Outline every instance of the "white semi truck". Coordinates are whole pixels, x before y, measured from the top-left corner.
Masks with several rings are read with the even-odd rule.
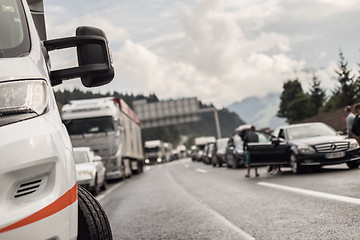
[[[95,154],[101,156],[106,168],[106,175],[107,179],[117,179],[131,176],[132,172],[137,173],[142,172],[144,158],[143,154],[140,121],[136,115],[126,103],[121,98],[106,97],[108,98],[100,98],[80,100],[74,100],[64,105],[61,111],[61,117],[67,129],[74,147],[91,147]]]
[[[101,29],[90,27],[77,27],[76,36],[50,40],[46,40],[46,35],[43,4],[43,0],[0,0],[0,142],[0,157],[1,161],[0,180],[0,240],[17,239],[37,240],[42,239],[74,240],[79,239],[112,239],[111,229],[106,215],[101,206],[90,193],[77,184],[72,145],[68,134],[60,118],[52,87],[61,84],[65,79],[80,78],[84,86],[89,87],[101,86],[111,81],[114,75],[106,37]],[[74,47],[77,51],[78,65],[70,68],[53,70],[50,63],[49,51]]]
[[[146,164],[150,164],[163,163],[169,160],[166,157],[166,152],[164,144],[165,143],[161,140],[151,140],[149,141],[145,141],[144,145],[145,161]]]

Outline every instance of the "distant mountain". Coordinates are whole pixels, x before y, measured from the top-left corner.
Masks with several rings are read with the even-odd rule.
[[[270,94],[265,97],[261,98],[256,97],[252,97],[246,98],[239,102],[235,102],[227,107],[230,111],[237,113],[241,119],[245,121],[247,124],[251,124],[255,125],[258,129],[261,128],[269,127],[272,129],[282,125],[286,125],[285,118],[276,117],[280,102],[280,94]]]

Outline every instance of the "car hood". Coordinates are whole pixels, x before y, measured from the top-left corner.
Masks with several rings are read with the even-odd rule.
[[[311,145],[313,146],[318,144],[335,142],[342,141],[346,140],[346,136],[322,136],[320,137],[314,137],[301,139],[291,140],[288,142],[295,145]]]

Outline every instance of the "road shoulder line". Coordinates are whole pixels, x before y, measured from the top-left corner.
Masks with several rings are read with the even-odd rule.
[[[198,168],[194,169],[197,171],[195,172],[203,173],[207,173],[207,170],[202,169]]]
[[[107,189],[102,193],[100,194],[95,197],[97,201],[99,201],[112,192],[123,184],[124,184],[124,179],[123,181],[116,184]]]
[[[287,186],[276,184],[264,182],[258,182],[258,185],[274,188],[301,194],[315,197],[338,201],[347,203],[356,204],[360,205],[360,199],[349,197],[338,195],[321,192],[318,191],[308,190],[300,188]]]
[[[214,210],[209,206],[203,202],[197,199],[192,195],[176,181],[174,177],[168,171],[167,173],[169,177],[181,191],[182,191],[191,199],[196,202],[196,203],[207,211],[214,216],[220,221],[233,230],[239,234],[242,238],[242,239],[249,240],[255,240],[255,238],[240,228],[223,216]]]

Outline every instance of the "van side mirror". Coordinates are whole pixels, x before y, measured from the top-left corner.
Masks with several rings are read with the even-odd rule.
[[[94,87],[104,85],[112,81],[114,77],[114,69],[112,65],[111,58],[108,46],[108,42],[105,34],[101,29],[87,26],[81,26],[76,29],[76,36],[58,39],[44,41],[43,43],[45,48],[49,51],[73,47],[77,47],[78,67],[76,67],[51,71],[50,76],[52,87],[62,83],[62,81],[74,78],[81,78],[82,84],[86,87]]]

